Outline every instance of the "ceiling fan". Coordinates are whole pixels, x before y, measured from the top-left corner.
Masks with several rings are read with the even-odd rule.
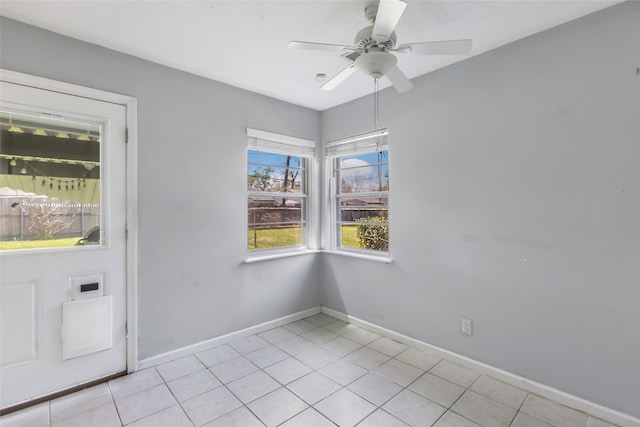
[[[466,54],[470,52],[472,44],[470,39],[414,43],[404,44],[396,47],[396,35],[394,31],[408,3],[401,0],[380,0],[380,2],[365,7],[365,18],[371,25],[362,29],[357,33],[353,46],[299,41],[292,41],[287,45],[291,49],[301,49],[342,52],[341,56],[352,63],[321,86],[322,90],[332,90],[358,70],[362,72],[376,80],[384,76],[388,78],[396,89],[401,93],[414,87],[397,65],[397,58],[390,52],[407,54],[430,55],[445,55]]]

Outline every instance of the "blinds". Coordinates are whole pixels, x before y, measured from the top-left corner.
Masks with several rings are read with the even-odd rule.
[[[326,148],[326,157],[340,157],[350,155],[355,155],[388,150],[388,129],[381,129],[376,131],[355,135],[327,143]]]
[[[248,149],[264,151],[280,154],[309,158],[315,157],[315,143],[312,141],[258,130],[247,128],[248,144]]]

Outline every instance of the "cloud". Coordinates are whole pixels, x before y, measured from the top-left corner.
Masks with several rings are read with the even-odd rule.
[[[341,172],[343,184],[347,184],[347,188],[343,188],[343,192],[358,192],[379,191],[379,183],[378,168],[375,167],[370,163],[358,158],[342,159],[342,168],[344,168]],[[382,178],[382,185],[387,184],[387,178],[383,176]]]

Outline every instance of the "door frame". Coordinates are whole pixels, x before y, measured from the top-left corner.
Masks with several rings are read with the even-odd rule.
[[[126,245],[126,299],[126,322],[127,326],[126,337],[126,365],[128,373],[137,372],[137,363],[138,347],[137,338],[138,334],[137,273],[138,250],[137,245],[138,236],[137,215],[137,99],[133,97],[81,86],[17,72],[0,68],[0,80],[2,81],[65,94],[107,102],[124,106],[126,110],[126,127],[127,131],[126,156],[126,228],[127,232]]]

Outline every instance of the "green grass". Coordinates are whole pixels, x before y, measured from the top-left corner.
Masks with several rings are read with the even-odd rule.
[[[293,246],[301,244],[301,229],[298,227],[290,228],[264,229],[257,230],[257,250],[278,247]],[[45,240],[19,241],[19,240],[0,242],[0,251],[7,250],[42,248],[63,247],[73,246],[78,242],[79,237],[72,238]],[[342,226],[342,245],[350,247],[360,247],[358,241],[356,231],[356,226]],[[248,230],[248,248],[251,250],[256,248],[254,244],[254,235],[253,230]]]
[[[258,249],[263,249],[298,245],[301,244],[301,227],[292,227],[290,228],[260,229],[256,230],[255,239],[253,230],[248,230],[248,246],[249,250]]]
[[[31,249],[40,248],[65,247],[74,246],[80,238],[76,237],[72,238],[57,239],[45,240],[38,240],[22,241],[18,240],[10,241],[4,241],[0,242],[0,251],[5,250]]]
[[[256,230],[257,246],[254,242],[254,235],[253,230],[248,230],[248,246],[249,250],[258,249],[264,249],[289,246],[293,246],[301,244],[301,229],[298,227],[290,228],[262,229]],[[342,246],[360,248],[359,242],[357,237],[356,226],[342,226]]]

